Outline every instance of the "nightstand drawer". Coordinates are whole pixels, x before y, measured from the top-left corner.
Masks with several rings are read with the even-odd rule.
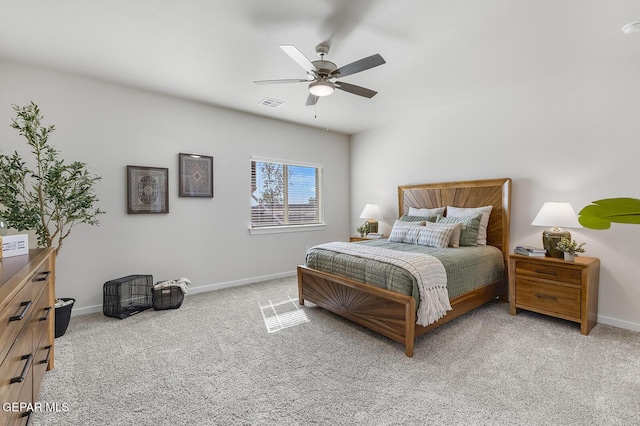
[[[522,261],[518,261],[516,269],[516,275],[524,275],[538,278],[564,282],[567,283],[581,284],[581,271],[577,269],[566,268],[550,264],[532,263]]]
[[[516,305],[531,308],[574,318],[580,319],[581,315],[580,307],[581,305],[581,290],[577,288],[559,285],[549,284],[520,277],[516,277]]]

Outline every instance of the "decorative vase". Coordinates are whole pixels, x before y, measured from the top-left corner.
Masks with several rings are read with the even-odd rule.
[[[576,255],[572,253],[564,252],[564,260],[567,261],[571,262],[575,261],[575,259]]]

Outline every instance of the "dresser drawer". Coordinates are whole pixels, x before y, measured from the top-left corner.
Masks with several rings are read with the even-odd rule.
[[[539,310],[564,316],[574,318],[579,320],[581,316],[581,292],[580,288],[561,285],[551,284],[535,280],[531,280],[524,277],[516,276],[516,305],[526,309]]]
[[[44,271],[40,271],[30,277],[26,285],[17,293],[0,313],[0,341],[4,343],[0,349],[0,361],[1,363],[11,346],[20,332],[30,321],[31,315],[35,308],[36,299],[41,293],[46,284],[48,276]]]
[[[30,424],[31,417],[32,413],[28,410],[22,411],[20,405],[13,405],[12,410],[5,413],[6,419],[0,417],[0,425],[15,426],[26,426]],[[17,398],[11,401],[12,404],[23,402],[34,402],[33,397],[32,388],[28,384],[24,384]],[[29,373],[26,382],[31,383],[31,373]]]
[[[581,284],[581,271],[577,269],[568,268],[551,264],[531,263],[524,261],[517,261],[516,275],[524,275],[544,279],[552,280],[567,283]]]
[[[9,351],[4,361],[0,366],[0,401],[5,402],[13,402],[20,401],[19,396],[23,390],[23,386],[27,386],[32,393],[32,379],[31,370],[34,358],[32,335],[32,331],[31,327],[26,327],[22,332],[16,342]],[[31,397],[26,401],[32,401]]]

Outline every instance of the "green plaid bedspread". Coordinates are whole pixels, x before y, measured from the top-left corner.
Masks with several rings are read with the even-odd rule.
[[[392,242],[385,240],[372,240],[352,244],[363,244],[416,253],[424,253],[435,257],[441,261],[445,268],[447,275],[447,288],[450,299],[465,293],[485,284],[498,280],[504,276],[504,264],[501,250],[491,246],[448,248],[443,249],[411,244]],[[414,277],[407,271],[400,267],[390,264],[334,252],[313,247],[308,250],[305,263],[308,267],[415,297],[417,307],[420,300],[418,287]]]

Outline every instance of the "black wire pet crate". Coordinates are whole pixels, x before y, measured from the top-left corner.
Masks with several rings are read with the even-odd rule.
[[[152,275],[131,275],[124,277],[106,282],[103,287],[103,312],[105,316],[123,319],[129,317],[152,307],[153,303],[153,279]]]

